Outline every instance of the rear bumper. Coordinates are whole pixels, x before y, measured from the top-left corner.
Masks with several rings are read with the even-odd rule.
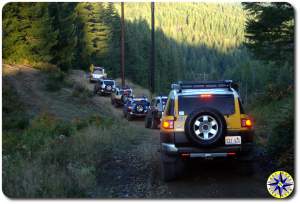
[[[201,158],[220,157],[237,156],[241,155],[250,154],[252,151],[253,147],[253,143],[245,143],[241,145],[223,146],[216,147],[210,148],[188,147],[176,147],[175,144],[169,143],[161,143],[161,151],[169,155],[190,157],[191,158]]]
[[[100,80],[101,79],[91,78],[90,79],[91,82],[96,82]]]
[[[90,76],[90,81],[96,82],[97,81],[98,81],[104,77],[97,78],[91,77]]]
[[[145,117],[147,115],[147,111],[146,113],[137,113],[129,112],[130,115],[136,117]]]
[[[99,90],[101,93],[110,94],[114,91],[111,90],[101,89]]]

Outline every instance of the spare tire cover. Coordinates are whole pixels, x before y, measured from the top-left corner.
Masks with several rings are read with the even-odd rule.
[[[185,124],[185,132],[190,141],[199,146],[205,147],[206,146],[211,146],[219,144],[222,141],[224,141],[224,136],[226,132],[227,127],[226,122],[223,115],[217,110],[210,108],[202,108],[192,112],[187,118]]]

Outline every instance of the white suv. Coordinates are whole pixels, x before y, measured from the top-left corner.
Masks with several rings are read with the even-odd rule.
[[[107,73],[106,75],[105,70],[103,67],[94,67],[94,71],[91,73],[90,74],[90,82],[94,82],[107,77]]]

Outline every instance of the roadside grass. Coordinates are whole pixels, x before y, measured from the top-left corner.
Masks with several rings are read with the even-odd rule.
[[[77,98],[80,99],[81,102],[85,102],[89,100],[93,95],[93,94],[88,88],[81,84],[79,84],[77,83],[73,85],[72,96]]]
[[[12,85],[3,78],[3,130],[2,134],[3,160],[2,176],[3,180],[3,191],[8,197],[15,198],[74,198],[95,197],[95,188],[102,185],[97,177],[105,175],[106,169],[102,168],[105,163],[113,162],[116,155],[122,156],[131,149],[135,148],[142,140],[144,132],[142,128],[137,128],[121,118],[115,118],[103,113],[105,108],[91,107],[90,103],[83,105],[79,103],[76,96],[72,96],[72,90],[63,86],[60,91],[50,92],[44,89],[40,92],[45,94],[45,98],[35,98],[39,104],[43,103],[47,104],[51,104],[48,108],[29,117],[27,113],[31,107],[25,105],[26,101],[22,101],[21,97]],[[48,77],[45,77],[46,80],[36,84],[42,87],[47,83]]]
[[[68,85],[67,84],[65,80],[65,78],[66,74],[58,69],[47,69],[45,70],[47,79],[45,85],[46,90],[51,92],[58,91],[64,86]]]
[[[249,107],[253,116],[255,119],[255,131],[258,145],[262,146],[266,150],[268,155],[275,161],[278,167],[283,167],[290,171],[294,171],[294,147],[295,143],[294,138],[294,97],[290,95],[280,100],[275,100],[267,102],[263,102],[257,101],[254,105],[256,106]]]
[[[3,80],[2,93],[3,102],[2,107],[2,115],[3,113],[2,122],[2,139],[2,148],[3,154],[8,153],[9,153],[10,149],[14,148],[16,141],[20,139],[19,138],[18,134],[21,132],[28,126],[29,122],[29,118],[25,111],[24,104],[19,100],[18,95],[16,91],[13,87],[8,81],[4,75],[2,79]]]
[[[140,141],[140,133],[131,128],[121,120],[118,121],[107,118],[93,117],[81,120],[75,120],[71,122],[65,122],[46,113],[37,116],[20,136],[20,140],[15,141],[15,145],[12,150],[7,151],[8,153],[3,155],[3,191],[8,197],[17,198],[36,198],[93,197],[93,191],[97,183],[97,175],[102,172],[101,165],[106,162],[113,162],[113,157],[124,152]]]

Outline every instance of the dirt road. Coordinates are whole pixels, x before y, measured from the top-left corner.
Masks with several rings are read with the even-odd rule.
[[[149,130],[153,132],[147,135],[153,138],[147,138],[143,144],[151,153],[150,161],[136,166],[140,171],[136,169],[126,169],[126,159],[120,160],[119,179],[115,184],[120,187],[115,196],[120,197],[137,197],[170,198],[264,198],[269,197],[266,187],[266,182],[267,176],[272,172],[260,167],[259,161],[255,165],[256,173],[250,177],[244,175],[234,163],[229,163],[225,161],[196,161],[189,164],[183,177],[176,181],[168,183],[164,183],[160,179],[158,144],[159,131],[155,130]],[[92,91],[93,85],[88,82],[86,74],[81,71],[74,71],[72,76],[73,80],[84,85]],[[110,104],[110,97],[95,97],[95,102],[102,105]],[[117,116],[122,117],[121,109],[116,109],[112,106],[108,107],[113,114]],[[144,126],[143,121],[133,122],[138,126]],[[133,156],[139,153],[134,150],[129,153]],[[119,169],[115,165],[110,168]],[[132,172],[138,173],[132,176]],[[125,168],[121,167],[125,164]],[[147,187],[143,186],[147,183]],[[142,89],[138,87],[139,91]],[[150,131],[146,129],[144,131]]]
[[[257,162],[255,167],[256,171],[254,175],[250,177],[243,174],[238,167],[225,161],[196,161],[190,164],[182,177],[175,182],[165,183],[160,180],[159,157],[159,131],[155,130],[143,129],[144,123],[141,121],[128,122],[124,119],[125,123],[131,128],[135,130],[142,130],[143,134],[139,135],[142,142],[136,144],[134,148],[120,155],[116,155],[113,161],[109,161],[99,167],[98,178],[97,176],[98,187],[91,193],[91,197],[111,198],[266,198],[270,197],[267,192],[266,187],[266,180],[271,171],[261,167],[261,163]],[[22,99],[33,111],[40,112],[45,110],[67,120],[71,120],[73,118],[86,116],[99,111],[105,114],[109,114],[115,117],[122,118],[122,111],[113,107],[110,102],[110,98],[97,96],[94,97],[83,105],[79,103],[74,97],[70,97],[72,90],[71,88],[64,88],[58,92],[51,93],[44,91],[41,85],[45,76],[38,71],[29,67],[19,66],[6,66],[4,73],[13,83],[20,95]],[[70,74],[70,80],[74,83],[78,83],[86,87],[92,92],[93,84],[89,83],[86,75],[83,71],[75,70]],[[142,87],[134,87],[143,93]]]

